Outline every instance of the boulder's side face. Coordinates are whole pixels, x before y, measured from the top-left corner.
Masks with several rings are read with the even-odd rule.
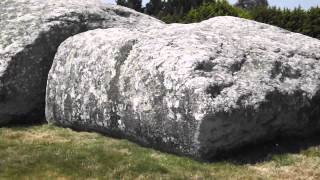
[[[45,90],[48,73],[58,46],[67,38],[78,33],[92,29],[100,28],[121,27],[145,29],[151,27],[162,26],[161,22],[155,19],[125,8],[117,6],[112,6],[104,4],[98,0],[14,0],[1,0],[0,3],[0,102],[0,124],[15,119],[24,119],[29,117],[33,119],[39,118],[43,118],[44,112]]]
[[[167,151],[202,159],[209,159],[218,152],[233,149],[249,143],[272,138],[279,135],[304,135],[319,129],[320,107],[320,41],[298,34],[288,32],[279,28],[238,18],[228,17],[218,17],[197,24],[181,25],[169,25],[159,30],[155,29],[145,33],[122,29],[93,30],[70,38],[60,46],[49,74],[46,99],[46,116],[48,121],[64,126],[85,130],[97,130],[113,135],[128,138],[143,144]]]

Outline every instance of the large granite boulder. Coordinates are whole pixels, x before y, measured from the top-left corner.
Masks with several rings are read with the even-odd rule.
[[[98,0],[1,0],[0,3],[0,103],[0,124],[11,120],[44,119],[45,90],[47,78],[57,47],[67,38],[78,33],[92,29],[101,28],[120,27],[144,29],[149,27],[162,26],[161,22],[153,18],[119,6],[106,5]]]
[[[305,135],[320,129],[320,41],[303,35],[289,32],[273,26],[233,17],[217,17],[200,23],[184,25],[180,24],[168,25],[161,30],[157,29],[145,32],[120,28],[90,31],[70,38],[60,46],[49,74],[46,98],[46,116],[48,121],[62,126],[85,130],[100,131],[114,136],[127,138],[148,146],[166,151],[202,159],[209,159],[221,151],[227,151],[254,142],[266,140],[281,135]]]

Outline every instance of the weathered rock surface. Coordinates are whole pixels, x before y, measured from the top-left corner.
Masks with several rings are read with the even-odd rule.
[[[303,135],[319,130],[320,104],[320,41],[300,34],[292,33],[276,27],[234,17],[218,17],[196,24],[183,25],[179,24],[169,25],[160,30],[153,30],[146,33],[123,29],[94,30],[69,38],[60,46],[49,74],[46,99],[46,116],[48,121],[64,126],[85,130],[94,130],[133,140],[145,145],[171,152],[203,159],[209,159],[220,151],[230,150],[249,143],[272,138],[279,135]]]
[[[0,106],[0,124],[16,118],[21,120],[33,115],[33,119],[37,118],[39,119],[44,117],[44,111],[45,91],[47,76],[53,60],[57,47],[67,38],[78,33],[92,29],[101,28],[117,27],[136,28],[144,29],[150,26],[162,26],[161,22],[155,19],[128,9],[117,6],[106,5],[98,0],[1,0],[0,3]]]

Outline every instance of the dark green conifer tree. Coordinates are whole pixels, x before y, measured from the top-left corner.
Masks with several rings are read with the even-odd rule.
[[[119,5],[127,7],[128,5],[127,0],[116,0],[117,5]]]
[[[267,7],[268,5],[268,1],[266,0],[238,0],[238,2],[234,5],[237,7],[245,9],[251,9],[261,6]]]
[[[150,15],[157,16],[162,9],[162,6],[163,4],[161,0],[150,0],[150,2],[146,4],[146,13]]]
[[[142,0],[116,0],[117,5],[119,5],[127,7],[133,9],[137,11],[142,12]]]

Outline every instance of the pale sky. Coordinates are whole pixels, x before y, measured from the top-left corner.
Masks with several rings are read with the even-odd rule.
[[[306,9],[307,9],[313,6],[320,6],[320,0],[268,0],[270,5],[273,6],[283,7],[292,8],[299,6],[299,5]],[[115,4],[115,0],[102,0],[102,1],[110,3]],[[234,3],[238,0],[227,0],[231,3]],[[145,5],[149,0],[143,0],[143,4]]]

